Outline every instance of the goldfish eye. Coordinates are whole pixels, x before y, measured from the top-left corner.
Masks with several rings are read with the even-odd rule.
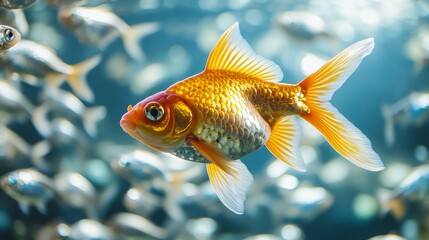
[[[145,110],[145,114],[148,119],[154,121],[156,121],[163,117],[164,113],[164,109],[163,108],[159,103],[153,102],[148,104],[147,104],[144,110]]]
[[[5,38],[7,42],[12,42],[14,39],[14,34],[12,30],[13,29],[6,29],[5,32]]]

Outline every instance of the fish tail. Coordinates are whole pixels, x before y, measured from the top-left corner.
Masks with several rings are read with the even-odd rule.
[[[144,24],[139,24],[131,26],[128,30],[124,33],[123,38],[124,47],[126,51],[133,60],[140,62],[144,59],[144,54],[140,46],[140,45],[139,41],[144,37],[155,32],[159,29],[159,24],[157,23],[142,23]]]
[[[353,163],[365,169],[373,171],[378,171],[384,168],[383,164],[378,155],[372,148],[370,140],[356,127],[350,122],[329,102],[333,94],[357,68],[363,58],[371,53],[374,46],[374,42],[372,38],[368,38],[356,43],[344,50],[324,65],[317,71],[306,78],[298,84],[305,92],[306,101],[311,113],[299,115],[319,130],[324,136],[333,148],[341,155]]]
[[[85,131],[92,137],[96,137],[97,133],[97,123],[104,119],[106,116],[106,108],[103,106],[98,106],[94,107],[91,107],[86,109],[82,116],[83,124]]]
[[[76,94],[82,99],[86,101],[91,102],[95,99],[92,91],[87,83],[86,78],[87,73],[91,70],[96,66],[97,66],[101,59],[101,55],[96,55],[98,56],[93,57],[82,62],[72,66],[73,67],[72,72],[68,77],[68,82],[71,87]]]

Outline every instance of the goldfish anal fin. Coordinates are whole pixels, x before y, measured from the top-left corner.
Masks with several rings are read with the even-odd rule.
[[[215,147],[202,141],[199,141],[195,139],[190,139],[189,142],[205,157],[212,163],[207,164],[207,170],[210,181],[217,195],[222,203],[230,210],[237,214],[243,214],[244,210],[244,201],[246,198],[246,194],[253,182],[253,177],[244,164],[239,160],[231,160],[227,158]]]
[[[257,55],[243,37],[241,36],[238,23],[236,22],[228,29],[224,33],[220,38],[211,52],[208,58],[206,66],[206,71],[211,70],[224,70],[242,73],[268,81],[281,81],[283,77],[283,74],[279,66],[273,62],[261,56]]]
[[[284,162],[291,167],[299,171],[306,171],[305,164],[299,150],[299,145],[302,134],[302,132],[298,122],[293,116],[286,116],[288,117],[283,117],[277,120],[272,127],[270,137],[267,142],[266,145],[269,151],[276,157],[280,160]]]
[[[299,85],[305,91],[306,103],[310,109],[310,113],[301,115],[303,118],[314,126],[322,133],[333,148],[346,159],[363,168],[374,171],[382,170],[384,167],[377,153],[373,151],[370,140],[357,128],[342,115],[328,102],[333,94],[355,70],[363,58],[372,52],[374,45],[373,39],[366,39],[352,45],[340,53],[323,66],[317,71],[306,78]]]

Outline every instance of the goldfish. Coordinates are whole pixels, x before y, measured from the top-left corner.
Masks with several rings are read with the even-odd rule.
[[[20,33],[15,28],[5,25],[0,25],[0,52],[3,52],[9,49],[15,45],[20,41],[21,37]]]
[[[383,170],[384,166],[379,156],[372,148],[370,140],[356,127],[343,116],[329,101],[334,93],[356,69],[364,57],[371,53],[375,44],[372,38],[362,40],[345,49],[315,72],[311,74],[295,85],[278,82],[283,79],[283,73],[277,64],[255,53],[245,39],[241,36],[238,22],[234,24],[224,32],[209,55],[204,71],[174,84],[163,91],[157,93],[128,108],[120,121],[120,125],[124,131],[137,140],[156,150],[169,153],[183,159],[206,164],[209,180],[221,202],[229,209],[237,214],[243,214],[246,195],[252,184],[254,178],[240,158],[264,146],[277,158],[296,170],[305,171],[305,165],[299,150],[301,130],[295,115],[303,118],[321,132],[333,148],[341,155],[356,165],[368,170],[375,171]]]

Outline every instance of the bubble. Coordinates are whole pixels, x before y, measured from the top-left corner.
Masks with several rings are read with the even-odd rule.
[[[354,198],[353,203],[353,210],[356,217],[363,220],[368,220],[372,218],[376,215],[378,211],[378,206],[379,208],[377,201],[373,196],[366,194],[359,194]]]
[[[425,162],[428,158],[428,150],[425,146],[421,145],[419,145],[415,148],[414,155],[417,160],[421,162]]]
[[[292,224],[288,224],[284,226],[283,226],[281,230],[281,235],[284,240],[300,240],[304,239],[303,236],[303,231],[297,226]]]
[[[217,229],[217,222],[210,218],[201,218],[199,219],[194,219],[190,220],[186,223],[186,227],[188,231],[192,233],[197,239],[209,239],[214,233]]]
[[[287,174],[285,174],[281,176],[280,177],[277,181],[277,185],[282,188],[285,189],[291,190],[296,189],[299,184],[299,180],[294,176]]]
[[[380,176],[380,180],[383,186],[387,187],[392,188],[396,187],[410,172],[411,170],[410,166],[407,165],[402,163],[397,162],[388,165],[385,170],[381,172]]]

